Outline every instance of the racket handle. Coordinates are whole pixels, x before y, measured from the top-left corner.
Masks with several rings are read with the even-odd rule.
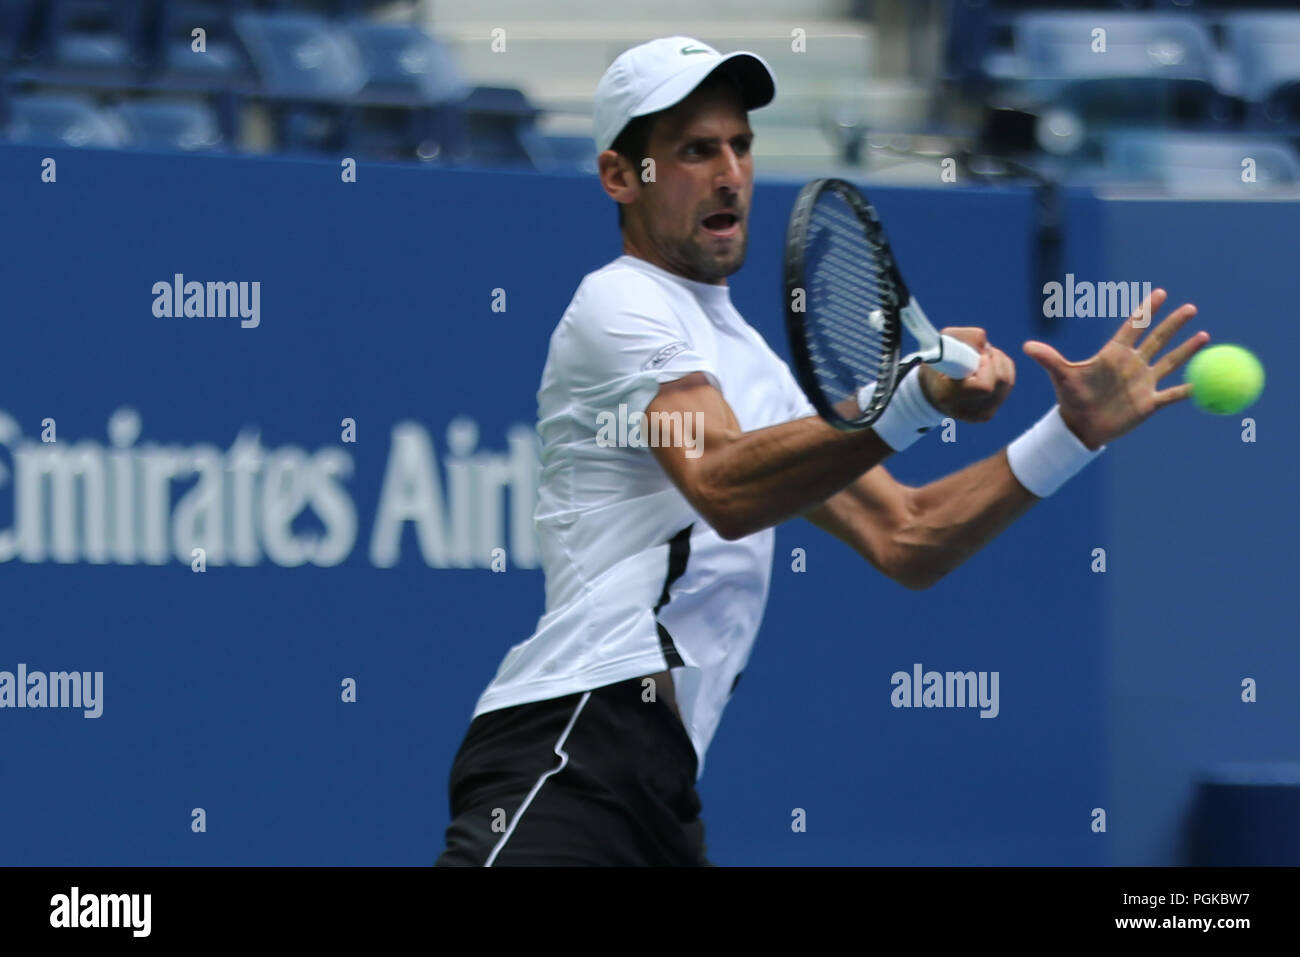
[[[977,370],[980,362],[980,355],[973,347],[948,335],[941,335],[941,359],[931,363],[936,370],[953,379],[963,379]]]

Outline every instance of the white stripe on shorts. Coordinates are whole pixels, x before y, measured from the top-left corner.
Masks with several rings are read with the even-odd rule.
[[[567,738],[575,724],[579,714],[590,697],[591,692],[587,690],[579,701],[571,718],[554,747],[554,753],[562,758],[561,763],[556,767],[543,773],[525,798],[506,831],[486,859],[484,866],[489,868],[515,829],[525,811],[547,778],[563,769],[568,764],[568,755],[562,749]]]

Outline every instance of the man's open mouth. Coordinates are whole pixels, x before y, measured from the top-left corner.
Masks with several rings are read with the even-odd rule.
[[[740,222],[740,217],[735,212],[722,211],[707,216],[701,221],[701,225],[709,233],[720,236],[726,236],[733,235],[738,229]]]

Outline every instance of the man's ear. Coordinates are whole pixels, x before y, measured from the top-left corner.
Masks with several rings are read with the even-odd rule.
[[[641,185],[639,176],[625,157],[613,150],[606,150],[598,156],[598,172],[602,186],[610,197],[616,201],[625,204],[633,201],[638,193]]]

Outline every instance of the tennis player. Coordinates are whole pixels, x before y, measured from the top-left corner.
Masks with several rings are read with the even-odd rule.
[[[849,544],[880,572],[909,589],[925,589],[951,572],[1125,433],[1163,407],[1187,397],[1187,385],[1158,391],[1155,384],[1209,340],[1202,331],[1151,365],[1151,359],[1196,311],[1184,304],[1137,344],[1140,323],[1129,320],[1091,360],[1071,363],[1045,343],[1027,342],[1023,351],[1047,369],[1059,404],[1005,450],[918,489],[895,482],[881,463],[948,417],[968,422],[988,421],[1016,379],[1013,362],[977,328],[945,329],[982,353],[978,371],[958,382],[924,364],[911,370],[872,429],[841,433],[818,417],[786,366],[732,306],[727,280],[744,262],[754,180],[748,113],[775,96],[774,74],[760,57],[742,51],[725,56],[689,37],[669,37],[627,50],[610,67],[596,89],[595,126],[601,186],[618,205],[623,255],[583,278],[552,336],[538,396],[543,465],[536,518],[546,582],[546,608],[532,637],[511,649],[479,701],[450,773],[451,821],[439,865],[708,865],[696,785],[710,741],[748,660],[768,595],[776,524],[801,515]],[[656,441],[632,441],[632,421],[660,422]],[[1157,289],[1140,309],[1159,309],[1166,293]]]

